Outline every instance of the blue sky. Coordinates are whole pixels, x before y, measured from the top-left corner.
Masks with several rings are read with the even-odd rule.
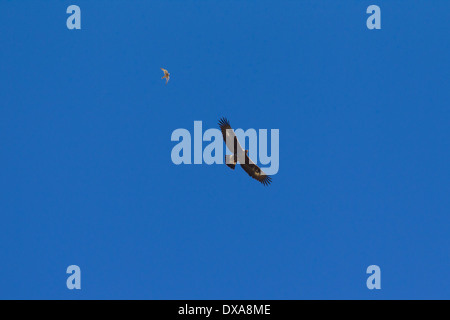
[[[449,15],[449,1],[201,1],[51,1],[0,1],[0,257],[0,298],[38,299],[391,299],[450,298],[449,216],[450,206]],[[193,129],[194,120],[202,120],[204,129],[216,127],[217,119],[225,115],[234,127],[280,129],[280,168],[270,187],[264,187],[237,168],[234,172],[222,165],[173,165],[170,156],[174,144],[169,137],[176,128]],[[73,263],[82,269],[81,291],[66,289],[66,268]],[[79,4],[82,14],[82,30],[66,29],[66,7]],[[373,3],[381,6],[382,30],[368,31],[366,8]],[[373,264],[381,266],[381,290],[366,289],[366,268]],[[160,66],[168,69],[172,77],[167,87],[164,83]]]

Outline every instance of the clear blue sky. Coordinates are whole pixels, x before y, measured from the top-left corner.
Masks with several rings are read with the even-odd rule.
[[[449,298],[450,161],[450,90],[449,1],[209,1],[32,1],[0,1],[0,298],[80,299],[108,298],[171,299],[338,299]],[[239,168],[234,172],[222,165],[172,165],[170,133],[179,127],[192,130],[194,120],[202,120],[204,128],[214,127],[219,117],[226,116],[234,127],[280,129],[280,170],[270,187],[264,187]],[[73,264],[81,266],[82,291],[66,289],[66,267]],[[68,31],[66,8],[73,3],[82,7],[82,30]],[[382,30],[368,31],[366,8],[373,3],[382,7]],[[374,263],[382,268],[381,291],[366,289],[366,268]],[[160,66],[168,69],[172,77],[168,85],[164,85]]]

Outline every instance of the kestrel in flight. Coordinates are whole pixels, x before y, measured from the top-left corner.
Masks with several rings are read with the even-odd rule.
[[[166,85],[167,84],[170,78],[170,74],[169,73],[166,69],[162,68],[160,69],[164,72],[164,76],[161,78],[164,79],[165,77],[166,81]]]

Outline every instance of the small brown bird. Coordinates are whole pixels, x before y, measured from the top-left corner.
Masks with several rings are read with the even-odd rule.
[[[162,68],[160,69],[164,72],[164,76],[161,78],[164,79],[165,77],[166,81],[166,85],[167,84],[170,78],[170,74],[169,73],[166,69]]]

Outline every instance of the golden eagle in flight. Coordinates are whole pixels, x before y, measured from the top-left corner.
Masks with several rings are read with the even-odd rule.
[[[236,163],[239,162],[244,171],[246,171],[249,176],[257,180],[266,186],[270,184],[272,179],[267,175],[249,158],[248,154],[248,150],[243,149],[238,141],[233,129],[231,127],[229,121],[225,118],[221,118],[218,123],[222,133],[224,141],[228,148],[234,155],[225,155],[225,162],[227,166],[234,170]]]

